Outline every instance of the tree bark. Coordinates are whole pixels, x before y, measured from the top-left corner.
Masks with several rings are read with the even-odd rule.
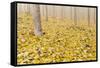
[[[74,7],[74,24],[77,25],[77,9],[78,8]]]
[[[96,21],[96,16],[95,7],[94,9],[94,25]]]
[[[41,36],[43,34],[42,31],[41,24],[40,11],[40,6],[39,5],[35,5],[34,8],[34,34],[37,36]]]
[[[46,14],[46,21],[48,21],[48,9],[47,5],[45,5],[46,7],[45,6]]]
[[[70,20],[72,20],[72,7],[70,7]]]
[[[64,9],[62,5],[61,8],[61,16],[63,22],[64,14]]]
[[[27,10],[30,15],[30,4],[27,5]]]
[[[53,16],[54,24],[56,21],[56,17],[55,6],[53,6]]]
[[[88,26],[90,26],[90,11],[88,7]]]

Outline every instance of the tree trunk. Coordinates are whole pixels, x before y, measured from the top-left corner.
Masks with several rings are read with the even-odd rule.
[[[90,12],[88,7],[88,26],[90,26]]]
[[[48,9],[47,5],[45,5],[46,7],[45,6],[46,12],[46,21],[48,21]]]
[[[41,24],[40,11],[40,6],[39,5],[35,5],[34,8],[34,34],[37,36],[41,36],[43,34],[42,31]]]
[[[96,21],[96,16],[95,7],[94,9],[94,25]]]
[[[78,8],[74,7],[74,24],[77,25],[77,9]]]
[[[72,22],[72,7],[70,7],[70,19]]]
[[[61,6],[61,17],[63,22],[64,14],[64,12],[63,14],[64,10],[63,6]]]
[[[56,16],[55,11],[55,6],[53,6],[53,19],[55,24],[56,20],[55,18],[56,18],[55,14]]]
[[[27,5],[27,10],[30,15],[30,4]]]

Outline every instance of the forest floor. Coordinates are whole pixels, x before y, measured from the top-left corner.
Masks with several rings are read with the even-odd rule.
[[[34,23],[31,16],[27,14],[23,14],[19,16],[18,16],[17,33],[17,51],[17,63],[20,64],[35,64],[48,63],[65,62],[81,61],[85,61],[96,60],[96,30],[95,26],[89,27],[85,25],[78,25],[76,26],[70,23],[68,23],[72,21],[65,20],[63,21],[57,20],[50,18],[47,22],[43,20],[42,21],[42,29],[44,33],[44,35],[39,37],[35,36],[34,33]]]

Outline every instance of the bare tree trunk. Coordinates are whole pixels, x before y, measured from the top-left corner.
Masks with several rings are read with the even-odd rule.
[[[41,36],[43,34],[42,31],[41,24],[40,11],[40,6],[39,5],[35,5],[34,8],[35,9],[34,12],[34,34],[37,36]]]
[[[70,7],[70,19],[72,22],[72,7]]]
[[[45,20],[45,5],[43,5],[42,8],[42,12],[43,20]]]
[[[46,21],[48,21],[48,8],[46,4],[45,7],[46,5],[45,11],[46,9]]]
[[[74,24],[77,25],[77,9],[78,8],[74,7]]]
[[[94,25],[96,21],[96,13],[94,8]]]
[[[55,6],[53,6],[53,19],[55,24],[55,17],[56,19],[55,12]]]
[[[90,26],[90,11],[88,7],[88,26]]]
[[[61,16],[63,22],[64,14],[64,9],[62,5],[61,8],[61,13],[62,15]]]
[[[42,11],[43,17],[43,19],[45,15],[44,10],[44,6],[43,4]]]
[[[27,10],[30,15],[30,4],[27,5]]]

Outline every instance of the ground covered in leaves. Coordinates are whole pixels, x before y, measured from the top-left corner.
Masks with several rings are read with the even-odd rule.
[[[34,35],[34,23],[31,15],[27,14],[22,14],[18,16],[17,31],[17,63],[20,64],[31,64],[48,63],[65,62],[81,61],[96,60],[96,31],[95,27],[89,27],[85,25],[78,25],[76,26],[70,23],[72,21],[64,20],[57,20],[50,18],[49,19],[47,23],[45,20],[42,20],[42,27],[44,34],[43,36],[38,37]]]

